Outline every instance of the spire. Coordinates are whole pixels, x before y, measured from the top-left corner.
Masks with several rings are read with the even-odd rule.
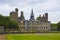
[[[34,16],[33,12],[33,8],[31,11],[31,16]]]
[[[33,8],[31,11],[30,20],[34,20],[34,19]]]

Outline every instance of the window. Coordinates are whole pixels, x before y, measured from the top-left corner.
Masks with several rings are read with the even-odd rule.
[[[42,29],[44,28],[42,27],[41,27]]]
[[[44,28],[45,30],[45,27]]]
[[[47,30],[47,27],[46,28]]]

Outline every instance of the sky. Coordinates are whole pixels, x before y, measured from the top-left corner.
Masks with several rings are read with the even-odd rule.
[[[24,12],[24,16],[26,20],[29,20],[32,8],[34,13],[35,19],[41,14],[42,15],[46,13],[48,13],[48,20],[52,22],[50,23],[58,23],[60,20],[60,0],[0,0],[0,14],[4,15],[5,16],[9,16],[9,14],[10,12],[15,10],[15,8],[18,8],[19,10],[19,15],[18,13],[19,17],[22,10]]]

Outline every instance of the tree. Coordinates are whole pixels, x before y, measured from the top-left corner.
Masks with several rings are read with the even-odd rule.
[[[51,23],[52,28],[53,27],[57,27],[57,23]]]
[[[0,16],[0,26],[3,26],[4,24],[4,18],[1,14]]]
[[[4,16],[0,15],[0,26],[4,26],[5,29],[14,29],[18,28],[18,24],[16,22],[12,21],[11,21],[9,16]]]
[[[60,31],[60,21],[57,25],[57,30]]]
[[[54,31],[57,31],[57,23],[51,23],[51,27],[52,29],[50,30]]]
[[[7,28],[12,29],[18,29],[18,24],[14,21],[9,21],[9,27]]]
[[[35,19],[39,21],[40,19],[40,17],[38,17]]]

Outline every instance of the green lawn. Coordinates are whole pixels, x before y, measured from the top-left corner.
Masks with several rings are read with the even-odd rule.
[[[7,40],[60,40],[60,34],[50,34],[46,33],[48,34],[7,34]]]

